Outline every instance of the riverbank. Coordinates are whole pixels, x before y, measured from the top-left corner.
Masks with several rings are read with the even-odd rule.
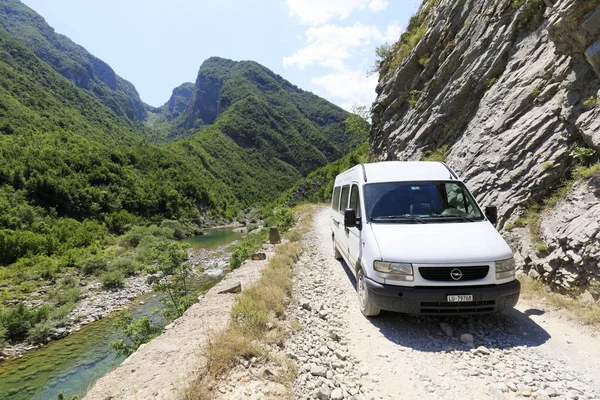
[[[132,276],[124,278],[123,287],[118,289],[105,289],[98,278],[92,277],[81,281],[77,284],[81,292],[78,304],[66,317],[63,324],[52,329],[42,338],[37,342],[26,341],[8,345],[0,350],[0,362],[15,357],[21,356],[27,352],[45,345],[52,341],[61,339],[89,324],[98,321],[114,312],[121,310],[130,302],[140,296],[152,291],[152,287],[147,282],[148,275],[139,272]],[[228,267],[230,253],[227,249],[238,242],[234,240],[223,245],[215,245],[213,240],[208,248],[188,248],[188,262],[193,266],[193,276],[204,274],[211,278],[217,278],[225,274]],[[42,306],[41,295],[53,289],[53,285],[46,285],[38,292],[32,293],[31,298],[24,302],[27,306],[36,308]],[[215,230],[231,230],[243,228],[238,222],[210,229],[208,233]],[[200,238],[206,239],[208,235],[206,231]],[[240,234],[236,239],[242,238]]]

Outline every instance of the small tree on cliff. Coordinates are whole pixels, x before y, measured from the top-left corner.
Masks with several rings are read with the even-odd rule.
[[[344,124],[346,133],[357,133],[368,137],[370,130],[371,126],[369,122],[370,117],[370,113],[366,106],[357,104],[352,107],[352,112],[350,116],[344,120]]]

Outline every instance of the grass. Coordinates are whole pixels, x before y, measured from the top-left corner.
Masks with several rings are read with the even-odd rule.
[[[443,145],[437,149],[433,151],[430,150],[426,151],[421,159],[421,161],[440,161],[445,162],[446,160],[446,155],[448,151],[448,145]]]
[[[380,72],[382,76],[387,74],[393,71],[401,65],[404,60],[411,52],[427,31],[427,27],[430,20],[430,11],[440,0],[426,0],[420,8],[418,12],[410,18],[409,24],[407,30],[402,35],[398,41],[392,45],[391,49],[388,49],[385,53],[381,52],[377,55],[383,58],[377,64],[376,69]],[[422,57],[419,61],[420,65],[426,67],[429,58]]]
[[[600,325],[600,306],[586,303],[579,299],[557,293],[551,292],[549,288],[542,282],[525,276],[520,276],[519,279],[521,283],[521,292],[523,297],[531,299],[536,298],[545,300],[550,305],[559,309],[569,310],[569,316],[573,316],[578,320],[586,324],[596,326]]]
[[[595,108],[598,103],[598,99],[596,97],[592,96],[590,96],[590,97],[583,101],[583,109],[584,111],[588,111],[594,108]]]
[[[286,328],[284,328],[285,310],[292,298],[292,288],[293,266],[303,251],[300,240],[278,246],[275,255],[264,269],[258,282],[246,289],[237,297],[231,313],[233,319],[226,328],[211,338],[204,352],[207,360],[206,366],[188,388],[184,399],[195,400],[214,399],[217,383],[223,380],[240,360],[256,357],[264,361],[274,362],[286,372],[279,376],[279,382],[290,388],[295,374],[295,364],[285,359],[278,358],[266,350],[268,344],[278,343],[282,344],[286,335]],[[290,235],[300,235],[310,230],[311,216],[317,206],[305,205],[296,208],[300,221]],[[292,321],[289,325],[300,329],[297,322]]]

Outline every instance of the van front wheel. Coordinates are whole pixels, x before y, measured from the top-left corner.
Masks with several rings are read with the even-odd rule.
[[[359,301],[360,309],[363,315],[368,317],[372,316],[376,316],[380,313],[380,309],[373,304],[372,303],[369,298],[369,293],[366,282],[366,278],[364,274],[362,267],[358,272],[357,277],[357,290]]]

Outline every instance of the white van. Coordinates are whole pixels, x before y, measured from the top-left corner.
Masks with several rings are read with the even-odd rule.
[[[511,250],[492,224],[496,223],[497,207],[488,207],[484,214],[457,174],[443,162],[403,162],[393,161],[358,165],[336,177],[332,198],[331,224],[334,256],[339,259],[343,258],[357,278],[357,289],[362,313],[366,316],[375,316],[382,310],[416,314],[466,314],[495,312],[515,306],[519,298],[521,284],[515,278],[515,264]]]

